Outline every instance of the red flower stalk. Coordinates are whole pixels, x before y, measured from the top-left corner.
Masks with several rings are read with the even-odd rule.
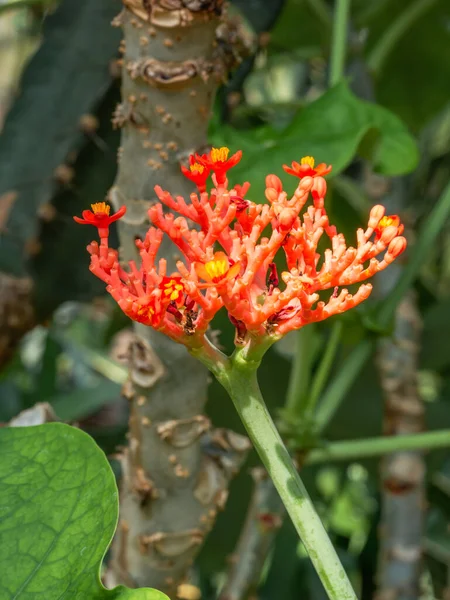
[[[107,283],[107,289],[131,318],[160,330],[174,339],[191,347],[201,344],[209,324],[219,309],[225,307],[237,330],[236,343],[240,345],[269,338],[277,339],[289,331],[345,311],[357,305],[370,295],[372,286],[363,282],[389,265],[406,247],[402,224],[397,216],[384,216],[385,208],[377,205],[371,210],[367,228],[356,230],[356,246],[347,246],[345,239],[330,223],[324,204],[327,184],[319,172],[330,172],[319,165],[312,175],[303,174],[292,197],[288,197],[279,178],[271,174],[266,179],[266,204],[257,204],[245,198],[249,184],[228,189],[226,177],[222,178],[215,169],[216,185],[210,193],[191,194],[189,204],[181,197],[173,197],[158,186],[154,189],[160,201],[149,209],[149,216],[154,226],[150,228],[144,241],[137,242],[141,258],[140,268],[132,261],[126,271],[119,264],[117,252],[102,243],[101,248],[94,241],[89,247],[92,272]],[[184,258],[177,263],[177,272],[167,276],[165,259],[155,260],[164,233],[179,248]],[[279,277],[275,265],[275,257],[279,251],[284,253],[287,268]],[[329,246],[321,256],[316,249],[324,234]],[[320,299],[320,292],[329,289],[334,290],[327,300]],[[362,283],[354,294],[349,293],[347,286]],[[163,211],[163,205],[178,213],[179,217]],[[223,161],[225,165],[227,154],[223,152]],[[310,160],[307,168],[314,169]]]
[[[82,218],[75,216],[73,217],[76,222],[82,224],[87,224],[92,225],[98,228],[100,238],[107,238],[109,233],[109,225],[113,222],[121,218],[126,213],[126,207],[122,206],[117,212],[110,216],[110,206],[103,202],[99,202],[91,205],[92,211],[88,210],[84,210],[82,213]]]

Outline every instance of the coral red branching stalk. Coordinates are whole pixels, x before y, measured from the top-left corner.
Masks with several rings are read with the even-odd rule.
[[[101,219],[88,211],[83,212],[84,221],[99,227],[101,246],[94,242],[88,247],[91,257],[91,271],[107,284],[107,289],[130,318],[153,327],[192,349],[205,343],[204,335],[215,314],[224,306],[236,330],[236,344],[243,345],[260,340],[277,339],[290,331],[343,312],[359,304],[370,295],[372,286],[363,282],[389,265],[406,247],[402,224],[396,215],[386,217],[384,207],[379,205],[371,209],[367,229],[357,229],[355,246],[347,246],[345,238],[330,223],[324,206],[327,184],[323,176],[332,169],[323,163],[314,168],[313,157],[306,157],[284,169],[300,179],[293,196],[289,198],[277,176],[269,174],[266,179],[266,204],[256,203],[246,197],[250,184],[228,186],[227,171],[241,159],[240,151],[228,159],[228,148],[212,149],[208,155],[191,156],[189,169],[183,168],[183,173],[197,185],[199,192],[191,194],[189,203],[157,186],[155,190],[160,202],[148,209],[152,225],[143,241],[136,241],[142,263],[138,267],[132,260],[127,271],[120,266],[117,251],[108,247],[108,224],[126,212],[123,207],[113,216],[103,204]],[[168,275],[165,259],[156,260],[163,235],[167,235],[180,250],[184,259],[177,262],[177,271]],[[286,267],[278,277],[275,260],[284,260]],[[205,186],[211,170],[214,185],[208,194]],[[322,239],[328,240],[328,247],[321,254],[317,248]],[[347,286],[362,283],[353,294],[348,291]],[[322,290],[333,290],[326,299],[319,298]],[[163,212],[163,204],[180,216]]]

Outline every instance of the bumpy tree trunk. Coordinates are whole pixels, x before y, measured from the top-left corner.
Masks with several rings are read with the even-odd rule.
[[[380,537],[381,549],[377,600],[417,600],[420,596],[420,581],[422,562],[423,529],[425,516],[424,461],[421,452],[394,452],[384,459],[382,465],[383,504]],[[394,331],[392,337],[381,341],[379,345],[379,369],[385,400],[384,434],[389,435],[400,435],[417,433],[423,430],[424,407],[417,388],[417,371],[421,322],[412,294],[402,302],[397,311]]]
[[[130,379],[125,392],[131,403],[129,447],[122,456],[123,475],[120,500],[120,522],[113,548],[113,562],[107,578],[107,585],[151,586],[163,590],[172,598],[198,551],[219,510],[226,500],[229,479],[238,468],[249,446],[247,439],[227,431],[211,431],[208,419],[202,415],[207,393],[208,377],[204,368],[187,354],[186,349],[144,327],[136,327],[137,339],[130,347]],[[121,256],[127,260],[136,258],[135,239],[144,235],[149,225],[146,211],[155,199],[154,185],[159,184],[176,194],[189,195],[193,185],[180,174],[180,164],[194,151],[201,152],[206,143],[207,127],[216,88],[223,75],[223,61],[217,50],[216,35],[221,9],[221,0],[124,0],[125,8],[115,21],[124,28],[123,55],[123,95],[114,117],[115,125],[123,127],[118,176],[110,197],[116,206],[126,203],[127,213],[120,226]],[[176,247],[167,245],[163,255],[173,264]]]

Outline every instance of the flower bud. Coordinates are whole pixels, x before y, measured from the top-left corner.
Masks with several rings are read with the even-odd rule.
[[[394,226],[389,226],[385,228],[384,228],[381,234],[381,236],[380,240],[386,245],[388,245],[397,235],[398,231],[398,227]]]
[[[267,189],[268,188],[272,188],[279,194],[282,190],[282,183],[280,179],[280,178],[273,174],[268,174],[270,175],[267,175],[265,180]]]
[[[291,208],[283,208],[278,216],[279,228],[282,231],[287,231],[291,229],[297,216],[297,212]]]
[[[271,203],[273,203],[277,201],[279,194],[274,188],[266,188],[265,193],[266,199]]]
[[[406,239],[402,236],[395,237],[390,243],[387,252],[393,259],[398,256],[406,249],[407,243]]]
[[[376,205],[371,209],[368,223],[368,227],[374,229],[376,228],[379,222],[383,217],[385,213],[385,207],[381,205]]]

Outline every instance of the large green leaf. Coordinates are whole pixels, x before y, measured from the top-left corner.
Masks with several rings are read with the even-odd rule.
[[[271,32],[270,43],[270,47],[279,50],[283,50],[288,53],[293,53],[298,47],[319,49],[320,45],[328,47],[330,39],[329,37],[331,26],[331,11],[323,10],[323,4],[316,3],[306,0],[286,0],[281,14],[279,18]]]
[[[35,427],[19,428],[2,428],[0,432],[0,600],[108,600],[169,600],[160,592],[149,589],[131,590],[121,586],[109,591],[102,586],[99,576],[101,561],[112,538],[118,518],[118,495],[113,473],[104,454],[90,437],[81,431],[64,424],[53,423]]]
[[[375,92],[378,101],[401,117],[414,131],[418,131],[448,103],[449,96],[450,62],[450,30],[448,26],[450,15],[450,3],[446,0],[436,0],[422,4],[425,8],[419,18],[415,19],[407,29],[403,29],[402,34],[387,56],[380,71],[375,79]],[[368,32],[367,47],[369,57],[393,24],[398,22],[413,3],[409,0],[385,1],[381,11],[374,16],[360,21],[357,25]],[[376,3],[363,2],[367,7]]]
[[[418,151],[415,141],[401,121],[393,114],[380,106],[360,100],[351,92],[346,83],[341,83],[299,112],[288,128],[281,132],[269,127],[248,131],[243,131],[224,126],[218,127],[213,133],[213,143],[227,145],[233,149],[242,148],[246,153],[243,160],[232,172],[233,180],[250,179],[258,196],[263,192],[264,174],[274,172],[282,175],[282,164],[288,164],[306,155],[314,155],[317,161],[333,164],[333,174],[338,173],[348,166],[361,146],[364,151],[364,155],[369,157],[378,171],[389,176],[404,174],[414,169],[418,160]]]

